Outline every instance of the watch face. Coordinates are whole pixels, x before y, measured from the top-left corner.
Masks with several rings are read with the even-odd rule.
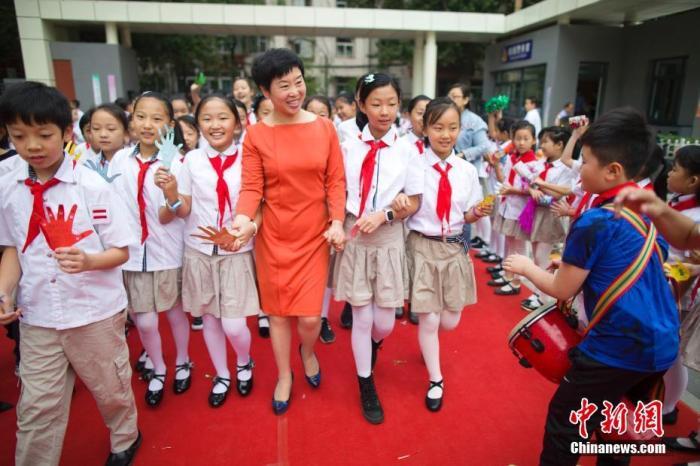
[[[393,211],[387,211],[387,213],[386,214],[389,221],[393,221],[394,219],[394,215]]]

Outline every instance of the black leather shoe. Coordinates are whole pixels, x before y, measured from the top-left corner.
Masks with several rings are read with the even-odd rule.
[[[501,287],[507,285],[508,285],[509,282],[504,278],[503,277],[499,277],[491,280],[487,282],[487,285],[493,287]]]
[[[319,363],[319,369],[317,374],[310,376],[306,375],[302,353],[302,346],[300,343],[299,348],[299,353],[302,358],[302,365],[304,368],[304,375],[307,382],[312,388],[319,388],[321,381],[321,375],[320,362],[314,353],[314,355]]]
[[[353,317],[352,314],[352,306],[346,302],[344,307],[341,313],[340,320],[341,327],[345,329],[350,329],[352,326]]]
[[[191,373],[193,366],[190,360],[186,362],[176,366],[175,379],[173,383],[173,389],[175,394],[181,394],[185,392],[190,388],[191,384]],[[189,375],[184,379],[177,379],[177,375],[179,371],[188,371]]]
[[[212,392],[210,394],[208,400],[210,406],[216,408],[222,406],[226,400],[228,393],[230,385],[231,379],[215,376],[213,380]],[[218,384],[222,384],[227,389],[222,393],[214,393],[213,388]]]
[[[329,344],[334,342],[336,338],[335,334],[327,318],[323,317],[321,323],[321,327],[319,337],[320,341],[325,344]]]
[[[429,381],[429,385],[428,392],[433,388],[438,387],[441,389],[441,396],[438,398],[431,398],[426,394],[425,402],[427,409],[433,412],[437,412],[441,409],[443,396],[444,392],[443,379],[438,382]]]
[[[480,259],[484,259],[490,256],[492,254],[487,250],[485,249],[480,252],[476,254],[475,253],[475,258]]]
[[[675,425],[677,422],[679,411],[677,407],[671,412],[663,415],[662,417],[662,421],[664,425]]]
[[[500,265],[487,267],[487,272],[492,274],[493,273],[499,272],[503,270],[503,267],[499,264]]]
[[[489,256],[489,257],[482,259],[483,262],[488,263],[499,263],[503,260],[498,256],[494,255]]]
[[[404,315],[404,308],[402,307],[397,307],[395,310],[395,318],[397,319],[401,319]]]
[[[368,378],[358,376],[361,402],[363,415],[366,420],[372,424],[381,424],[384,420],[384,415],[382,407],[377,395],[372,374]]]
[[[506,287],[509,289],[504,289],[506,286],[499,288],[495,290],[495,294],[501,296],[508,296],[519,295],[520,293],[520,287],[515,287],[511,286]]]
[[[130,466],[133,462],[134,457],[136,453],[140,447],[142,442],[142,436],[139,430],[137,439],[132,444],[128,449],[120,452],[114,453],[110,453],[105,464],[108,466]]]
[[[269,324],[269,320],[268,316],[259,316],[258,319],[258,332],[260,337],[263,338],[269,338],[270,334]]]
[[[371,362],[371,369],[373,370],[375,366],[378,351],[381,347],[383,340],[376,342],[372,339],[371,341],[372,345]]]
[[[417,325],[419,324],[419,319],[417,314],[412,312],[413,311],[409,311],[409,320],[412,324]]]
[[[291,401],[292,391],[292,387],[290,387],[289,398],[283,401],[281,400],[275,400],[273,392],[272,404],[272,408],[275,415],[281,415],[287,412]],[[293,381],[294,377],[292,373],[291,378],[291,382],[293,386]]]
[[[153,391],[149,389],[146,390],[145,395],[145,400],[147,404],[152,407],[159,405],[162,399],[164,392],[164,386],[165,378],[166,374],[154,374],[151,380],[156,380],[160,382],[161,386],[160,390]]]
[[[252,358],[250,358],[248,364],[241,366],[237,364],[237,374],[243,371],[250,370],[251,372],[251,378],[248,380],[242,381],[244,380],[237,379],[237,389],[238,393],[242,396],[247,396],[251,391],[253,387],[253,379],[252,370],[255,366],[254,362]]]

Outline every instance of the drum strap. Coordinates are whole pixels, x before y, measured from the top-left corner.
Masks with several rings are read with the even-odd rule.
[[[645,239],[642,249],[634,260],[608,287],[601,295],[593,311],[589,324],[584,331],[584,338],[591,330],[605,315],[620,298],[626,292],[638,281],[655,252],[663,264],[663,257],[662,252],[657,242],[657,231],[653,223],[647,225],[640,215],[629,209],[625,208],[621,212],[621,217],[630,223]],[[614,211],[613,205],[607,205],[602,208]]]

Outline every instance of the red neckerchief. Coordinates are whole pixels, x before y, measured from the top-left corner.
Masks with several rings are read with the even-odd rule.
[[[615,198],[622,189],[629,187],[638,187],[636,183],[632,181],[627,182],[622,184],[601,193],[598,196],[593,202],[591,208],[598,207],[607,202]]]
[[[52,178],[42,184],[37,181],[27,177],[23,183],[28,186],[33,197],[33,203],[32,212],[30,216],[26,239],[22,250],[23,254],[34,239],[39,235],[41,222],[45,220],[45,213],[43,195],[48,189],[60,183],[60,180],[56,178]]]
[[[530,150],[524,154],[519,154],[515,151],[511,156],[511,169],[508,178],[508,182],[512,187],[515,180],[516,172],[513,168],[518,162],[528,163],[538,161],[534,151]]]
[[[448,175],[449,170],[453,167],[447,162],[444,171],[438,162],[433,165],[434,169],[439,172],[440,176],[437,195],[436,210],[437,215],[440,220],[442,234],[444,237],[444,226],[446,222],[449,227],[450,218],[452,190]]]
[[[546,178],[549,171],[553,166],[553,162],[546,161],[544,165],[544,169],[538,176],[538,178],[543,179],[541,180],[546,181]]]
[[[365,156],[362,163],[360,177],[360,186],[361,198],[358,218],[362,216],[366,203],[372,182],[372,179],[376,163],[376,157],[379,150],[389,146],[382,140],[378,141],[366,141],[364,142],[370,146],[370,149]]]
[[[146,214],[146,205],[144,191],[145,178],[148,170],[152,164],[158,160],[154,157],[144,163],[136,155],[135,158],[139,166],[139,171],[137,179],[137,198],[141,228],[141,244],[143,244],[149,235]]]
[[[415,141],[415,145],[417,146],[419,153],[420,154],[422,155],[423,154],[425,149],[424,146],[424,142],[422,139],[418,139]]]
[[[209,161],[217,175],[217,182],[216,189],[218,201],[219,219],[218,223],[220,229],[222,228],[226,205],[228,204],[230,212],[233,212],[231,204],[228,186],[224,178],[224,172],[234,164],[237,158],[238,150],[232,155],[224,157],[223,164],[220,156],[208,157]]]
[[[700,205],[698,202],[697,198],[694,194],[693,197],[682,201],[678,200],[679,197],[670,201],[669,204],[670,207],[677,211],[682,211],[694,208]]]

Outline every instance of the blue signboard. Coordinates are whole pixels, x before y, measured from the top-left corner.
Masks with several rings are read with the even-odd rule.
[[[501,61],[504,63],[508,63],[518,61],[527,60],[532,57],[532,40],[528,40],[508,45],[503,48],[502,53]]]

